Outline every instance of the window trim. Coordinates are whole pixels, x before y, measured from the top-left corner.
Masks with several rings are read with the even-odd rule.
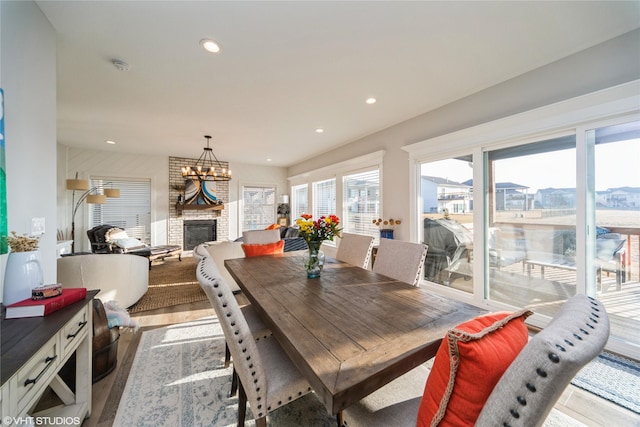
[[[474,165],[483,164],[484,153],[493,150],[575,133],[586,126],[591,127],[596,123],[614,120],[635,114],[640,114],[640,80],[631,82],[507,117],[404,146],[403,150],[409,153],[410,185],[409,194],[416,195],[420,186],[420,163],[440,160],[472,153]],[[418,241],[419,231],[417,222],[419,205],[418,197],[410,197],[410,235],[414,241]],[[484,179],[484,167],[474,167],[474,194],[485,194]],[[474,229],[482,229],[484,225],[484,218],[477,214],[474,218]],[[485,205],[484,197],[474,201],[474,210],[479,209],[484,213]],[[484,305],[485,302],[474,299],[474,303]],[[474,267],[474,273],[484,274],[482,270],[477,272]]]
[[[361,156],[360,156],[327,166],[296,175],[288,177],[289,183],[289,191],[292,192],[292,187],[306,184],[308,186],[309,204],[308,208],[310,212],[314,212],[315,208],[314,204],[313,187],[314,182],[332,179],[336,179],[336,212],[342,212],[343,208],[343,202],[342,198],[343,190],[343,176],[373,168],[378,168],[381,186],[380,191],[380,204],[382,210],[383,202],[383,191],[382,187],[383,177],[383,159],[385,154],[385,150],[380,150]],[[295,221],[296,217],[291,220]]]
[[[410,209],[410,234],[416,240],[419,232],[418,225],[420,163],[427,162],[472,153],[474,166],[473,174],[474,182],[474,194],[486,195],[484,175],[486,174],[484,160],[485,153],[500,148],[518,145],[570,133],[576,135],[577,143],[584,138],[584,131],[599,126],[603,123],[638,120],[640,115],[640,79],[631,82],[553,104],[408,145],[401,148],[409,153],[410,183],[410,194],[418,197],[409,197]],[[512,309],[513,307],[490,300],[484,299],[485,271],[480,260],[473,265],[474,277],[484,278],[474,282],[473,294],[469,298],[441,287],[424,284],[435,292],[493,310]],[[478,197],[474,202],[474,211],[482,213],[474,216],[474,230],[483,230],[485,222],[485,197]],[[485,236],[478,236],[473,243],[477,251],[474,259],[484,260],[483,248]],[[533,325],[544,327],[550,319],[541,315],[533,315],[527,321]],[[577,227],[586,226],[584,209],[577,212]],[[624,343],[609,343],[612,351],[628,352]],[[578,178],[576,191],[585,192],[584,184]],[[476,245],[479,239],[482,244]]]
[[[274,210],[274,217],[277,222],[278,189],[278,187],[275,183],[265,182],[260,183],[248,181],[244,182],[238,182],[238,227],[240,235],[242,234],[244,225],[244,210],[245,206],[244,199],[244,187],[258,187],[265,188],[270,187],[274,188],[275,193],[274,194],[275,199]]]
[[[376,166],[369,166],[352,171],[344,173],[341,178],[342,191],[340,195],[343,204],[342,209],[342,214],[341,219],[343,223],[343,229],[345,229],[345,232],[357,232],[353,231],[346,230],[346,219],[344,203],[345,189],[345,179],[349,178],[355,175],[359,175],[373,172],[377,172],[378,178],[378,191],[379,195],[378,206],[379,213],[382,209],[382,199],[381,195],[382,189],[381,175],[382,175],[380,167]],[[381,233],[377,232],[373,234],[366,234],[374,237],[375,244],[379,243],[380,235]],[[372,228],[377,228],[376,226],[372,226]]]

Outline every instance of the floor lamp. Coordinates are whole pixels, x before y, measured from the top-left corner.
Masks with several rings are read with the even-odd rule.
[[[107,198],[116,198],[120,197],[120,190],[112,188],[103,188],[103,195],[96,192],[101,188],[97,186],[90,188],[88,180],[77,179],[77,172],[75,179],[66,179],[66,188],[73,191],[72,194],[72,202],[73,212],[72,210],[71,238],[72,242],[71,247],[71,253],[75,255],[75,216],[80,206],[85,200],[89,204],[105,204]],[[75,201],[75,191],[83,191],[77,201]]]

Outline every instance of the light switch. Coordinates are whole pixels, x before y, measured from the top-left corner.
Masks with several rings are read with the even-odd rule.
[[[43,235],[45,232],[45,218],[43,217],[41,218],[32,218],[31,231],[30,235],[34,236]]]

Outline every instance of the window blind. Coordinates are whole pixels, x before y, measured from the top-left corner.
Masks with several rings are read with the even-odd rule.
[[[343,230],[347,232],[368,235],[379,238],[379,229],[372,223],[380,216],[380,197],[379,168],[368,171],[343,176],[343,209],[342,220]]]
[[[120,190],[120,198],[107,198],[105,204],[89,204],[89,228],[99,225],[109,224],[124,229],[130,237],[138,239],[150,245],[151,233],[150,227],[151,209],[151,180],[119,179],[97,177],[90,180],[91,188],[96,187],[99,193],[103,192],[104,188],[116,188]]]
[[[321,216],[327,216],[332,214],[336,214],[336,179],[330,179],[313,183],[314,189],[314,211],[313,215],[315,220]]]
[[[272,186],[265,187],[259,186],[243,186],[243,231],[259,229],[263,229],[276,222],[276,211],[275,200],[276,188]]]
[[[309,213],[308,187],[307,183],[302,185],[292,187],[292,200],[291,219],[294,224],[296,219],[300,218],[303,213]]]

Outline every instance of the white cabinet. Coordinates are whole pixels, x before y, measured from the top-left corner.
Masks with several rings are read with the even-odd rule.
[[[65,417],[65,423],[74,419],[79,426],[91,413],[92,321],[92,299],[98,291],[88,291],[86,299],[43,317],[18,319],[2,319],[2,386],[0,396],[1,417],[13,417],[16,425],[28,425],[29,420],[37,425],[46,425],[47,420],[54,422],[56,417]],[[76,353],[76,376],[75,393],[58,377],[58,372],[73,353]],[[32,412],[48,385],[64,404],[38,413]]]

